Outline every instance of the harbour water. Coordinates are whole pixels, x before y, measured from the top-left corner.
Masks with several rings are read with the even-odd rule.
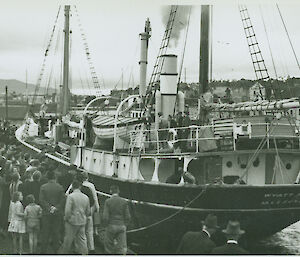
[[[286,228],[272,236],[261,241],[254,245],[249,249],[252,255],[253,254],[278,254],[287,255],[285,254],[292,255],[299,255],[300,253],[300,222],[298,222]]]

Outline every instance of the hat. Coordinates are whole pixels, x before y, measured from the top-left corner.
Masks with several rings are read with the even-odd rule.
[[[223,233],[231,235],[241,235],[245,233],[245,231],[240,229],[240,223],[237,221],[229,221],[227,225],[227,228],[224,230],[222,230]]]
[[[39,160],[37,159],[33,159],[28,163],[33,166],[38,166],[39,164]]]
[[[88,172],[87,171],[83,171],[82,174],[83,178],[88,179],[89,177]]]
[[[204,225],[208,228],[218,228],[217,221],[217,216],[213,214],[208,214],[204,221],[201,223]]]

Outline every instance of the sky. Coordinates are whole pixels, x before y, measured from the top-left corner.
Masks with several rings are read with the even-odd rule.
[[[30,83],[37,84],[46,49],[58,10],[60,5],[71,4],[71,73],[73,89],[92,88],[89,66],[85,57],[82,39],[79,32],[81,27],[85,35],[94,68],[99,77],[100,85],[107,88],[120,87],[126,88],[137,85],[139,80],[139,69],[138,65],[140,48],[139,33],[143,31],[146,18],[149,17],[152,29],[152,35],[149,42],[148,65],[148,80],[151,74],[165,28],[165,23],[168,18],[168,5],[177,4],[192,6],[183,67],[186,72],[182,74],[182,80],[188,82],[198,82],[199,66],[200,20],[200,4],[213,4],[212,29],[212,79],[221,80],[256,79],[241,21],[237,1],[181,1],[167,0],[163,1],[129,0],[80,0],[76,1],[46,0],[0,0],[0,31],[1,35],[0,46],[0,79],[9,79],[26,80]],[[300,58],[300,24],[298,16],[300,11],[300,2],[294,1],[279,1],[264,0],[260,1],[243,1],[247,6],[261,50],[271,77],[275,77],[269,45],[271,50],[278,77],[299,77],[300,71],[290,46],[276,6],[278,3],[297,56]],[[48,57],[41,85],[49,84],[53,87],[61,84],[63,14],[62,6]],[[181,26],[181,32],[177,41],[172,40],[168,53],[174,53],[178,55],[178,68],[182,58],[188,11],[178,18],[176,25]],[[80,20],[78,23],[78,17],[73,5],[77,8]],[[183,8],[189,11],[189,7],[178,7]],[[265,23],[267,35],[264,28]]]

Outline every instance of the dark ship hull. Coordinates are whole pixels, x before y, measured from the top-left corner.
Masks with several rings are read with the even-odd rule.
[[[126,180],[109,176],[90,174],[91,181],[93,181],[97,189],[100,201],[100,205],[103,207],[104,200],[109,196],[109,189],[112,184],[118,185],[120,189],[122,197],[128,200],[132,217],[132,221],[128,230],[128,238],[130,242],[143,245],[153,243],[170,247],[175,246],[185,232],[190,231],[196,231],[200,229],[202,221],[208,213],[213,213],[217,215],[219,226],[224,228],[229,219],[238,219],[241,223],[242,228],[246,231],[245,237],[250,240],[256,241],[262,238],[269,236],[298,221],[300,214],[300,186],[296,184],[286,185],[265,185],[261,186],[241,185],[184,185],[182,186],[149,182]],[[47,154],[51,158],[56,160],[63,166],[69,164],[65,161]],[[171,251],[175,251],[174,247]]]

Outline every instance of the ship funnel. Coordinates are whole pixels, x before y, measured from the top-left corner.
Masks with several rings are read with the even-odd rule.
[[[169,115],[173,115],[176,101],[177,89],[177,75],[178,77],[177,68],[177,55],[169,54],[167,55],[163,55],[164,61],[161,74],[160,75],[160,84],[161,100],[162,104],[161,107],[164,120],[165,119],[167,119]]]
[[[145,96],[146,94],[146,83],[147,69],[148,49],[148,43],[149,39],[151,36],[151,28],[149,19],[148,17],[145,23],[145,28],[144,32],[139,34],[141,39],[140,59],[139,63],[140,67],[140,76],[139,95],[141,96]]]

